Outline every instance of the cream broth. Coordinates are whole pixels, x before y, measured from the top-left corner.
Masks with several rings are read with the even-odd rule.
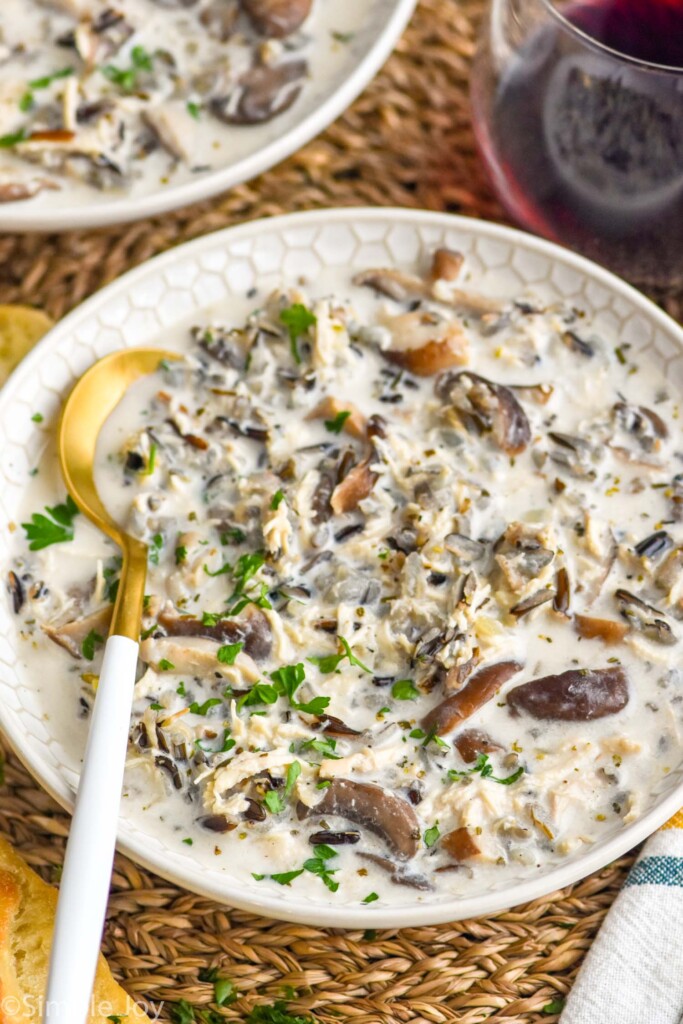
[[[284,20],[262,14],[283,5],[265,0],[197,0],[193,3],[152,0],[86,3],[79,0],[3,0],[0,16],[0,202],[25,200],[57,190],[90,203],[96,189],[104,196],[139,195],[185,181],[251,154],[255,127],[265,126],[264,142],[278,138],[267,126],[312,92],[319,95],[354,62],[354,41],[366,16],[366,5],[357,0],[340,5],[327,0],[299,0]]]
[[[133,387],[105,425],[98,447],[98,487],[108,508],[150,547],[150,563],[123,813],[148,833],[163,832],[197,858],[254,887],[290,886],[315,901],[396,903],[499,887],[507,876],[561,862],[641,816],[681,756],[683,708],[679,649],[683,612],[679,402],[655,366],[634,366],[618,339],[599,335],[580,310],[542,304],[531,295],[509,303],[471,293],[458,255],[441,251],[422,275],[372,270],[351,280],[322,279],[211,311],[160,342],[184,354]],[[13,584],[27,669],[50,677],[49,715],[82,746],[118,571],[115,549],[76,515],[73,539],[32,552],[18,539]],[[64,498],[49,446],[27,493],[26,518]]]

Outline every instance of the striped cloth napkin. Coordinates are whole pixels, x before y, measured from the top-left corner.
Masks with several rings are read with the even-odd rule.
[[[627,878],[623,889],[610,909],[577,977],[559,1024],[683,1024],[683,809],[672,818],[649,839]]]

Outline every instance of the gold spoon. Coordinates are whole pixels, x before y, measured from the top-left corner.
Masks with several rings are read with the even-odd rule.
[[[119,585],[96,695],[63,869],[51,953],[44,1021],[53,1024],[83,1024],[87,1019],[108,896],[114,852],[136,670],[147,563],[147,545],[126,533],[110,516],[99,497],[94,478],[97,438],[105,421],[136,378],[154,372],[162,359],[177,360],[179,354],[156,349],[139,348],[114,352],[95,363],[77,382],[63,406],[58,432],[58,455],[67,490],[81,512],[120,547],[123,559]]]

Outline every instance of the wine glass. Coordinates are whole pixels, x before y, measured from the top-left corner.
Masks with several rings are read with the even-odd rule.
[[[472,76],[472,101],[476,137],[497,195],[512,217],[526,228],[587,255],[635,282],[652,285],[683,284],[683,1],[672,0],[493,0],[482,34]]]

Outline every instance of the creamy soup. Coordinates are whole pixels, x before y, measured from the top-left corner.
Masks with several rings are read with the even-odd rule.
[[[92,202],[94,190],[113,195],[137,194],[180,182],[232,162],[251,151],[250,133],[293,107],[314,78],[316,84],[333,79],[348,62],[356,31],[363,22],[365,6],[358,0],[342,5],[324,0],[162,0],[3,0],[0,15],[0,202],[22,201],[57,189]]]
[[[655,366],[636,365],[619,339],[600,335],[580,308],[543,304],[531,294],[508,303],[470,291],[459,254],[442,249],[415,272],[382,268],[248,297],[162,342],[183,353],[131,388],[104,428],[98,448],[98,486],[106,504],[149,548],[149,564],[124,809],[146,832],[159,832],[252,887],[288,886],[311,899],[348,903],[425,901],[500,885],[507,873],[533,873],[574,855],[643,815],[681,755],[680,621],[683,616],[683,488],[678,400]],[[43,492],[31,491],[10,582],[26,667],[60,684],[62,712],[85,731],[121,565],[116,553],[63,499],[48,450],[35,482]]]

